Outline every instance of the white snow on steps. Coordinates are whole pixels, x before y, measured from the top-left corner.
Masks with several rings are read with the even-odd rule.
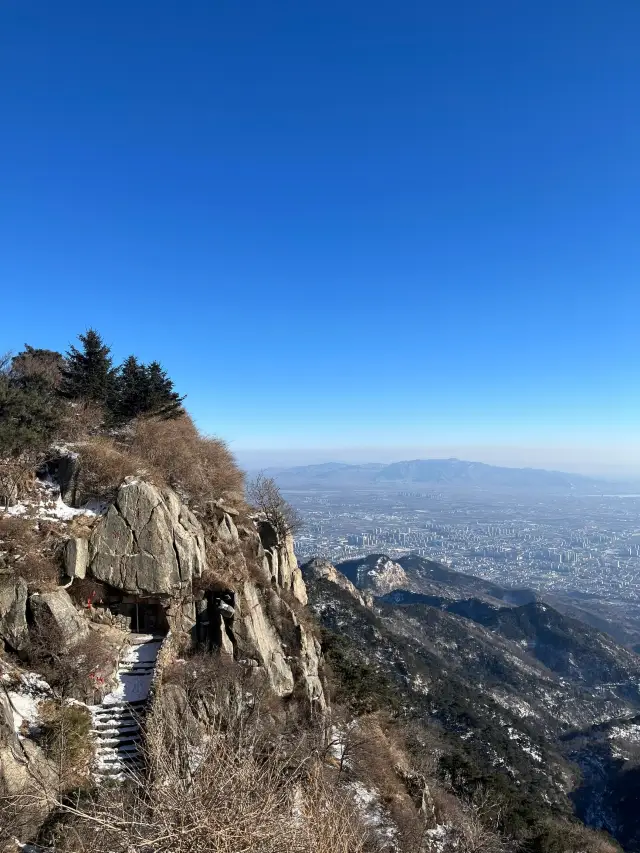
[[[117,675],[118,684],[115,690],[105,696],[100,705],[92,706],[93,731],[96,742],[96,774],[98,778],[122,780],[127,773],[142,768],[142,759],[139,753],[139,746],[141,739],[140,722],[145,710],[154,674],[157,657],[164,638],[141,634],[131,634],[130,648],[120,663]]]

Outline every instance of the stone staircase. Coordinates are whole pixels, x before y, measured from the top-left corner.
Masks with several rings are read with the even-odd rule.
[[[117,674],[118,684],[117,689],[103,698],[102,704],[92,707],[93,733],[96,740],[96,774],[98,778],[123,779],[127,773],[142,770],[144,757],[140,754],[141,722],[144,715],[154,674],[158,653],[164,638],[150,635],[132,634],[130,640],[130,649],[121,661]]]

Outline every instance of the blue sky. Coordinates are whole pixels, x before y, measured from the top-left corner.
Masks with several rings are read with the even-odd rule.
[[[203,429],[224,436],[241,456],[253,448],[330,457],[369,452],[401,457],[405,448],[489,448],[514,464],[529,459],[561,467],[563,448],[573,466],[640,464],[640,395],[638,347],[640,240],[640,4],[635,0],[513,0],[240,2],[109,0],[43,2],[5,0],[0,10],[0,351],[30,343],[64,350],[77,332],[94,324],[121,359],[130,352],[163,361]]]

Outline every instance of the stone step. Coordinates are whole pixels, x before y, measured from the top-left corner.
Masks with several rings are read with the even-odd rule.
[[[110,744],[129,742],[133,742],[140,743],[142,737],[140,731],[121,735],[116,734],[105,737],[100,737],[96,738],[96,742],[97,748],[105,748],[105,745]]]
[[[118,671],[119,675],[144,674],[152,674],[156,668],[153,666],[148,666],[141,664],[139,665],[133,665],[125,667],[121,667]]]
[[[105,725],[99,728],[93,728],[91,732],[99,737],[110,735],[119,735],[140,732],[140,726],[133,721],[119,725]]]
[[[93,723],[96,728],[103,728],[108,726],[139,725],[140,721],[138,717],[131,714],[122,714],[118,715],[104,715],[97,719],[94,719]]]
[[[141,728],[135,720],[131,719],[132,720],[125,720],[120,723],[114,722],[100,726],[92,728],[93,733],[98,736],[102,736],[115,733],[120,734],[130,732],[136,732],[141,730]]]

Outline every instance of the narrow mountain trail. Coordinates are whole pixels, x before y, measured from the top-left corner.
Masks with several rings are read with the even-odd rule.
[[[141,738],[140,723],[146,707],[155,669],[158,654],[164,638],[143,634],[131,634],[131,647],[120,663],[117,674],[118,686],[114,691],[106,695],[100,704],[92,707],[93,731],[96,741],[97,777],[105,779],[122,779],[127,771],[139,769],[143,762],[139,749]]]

